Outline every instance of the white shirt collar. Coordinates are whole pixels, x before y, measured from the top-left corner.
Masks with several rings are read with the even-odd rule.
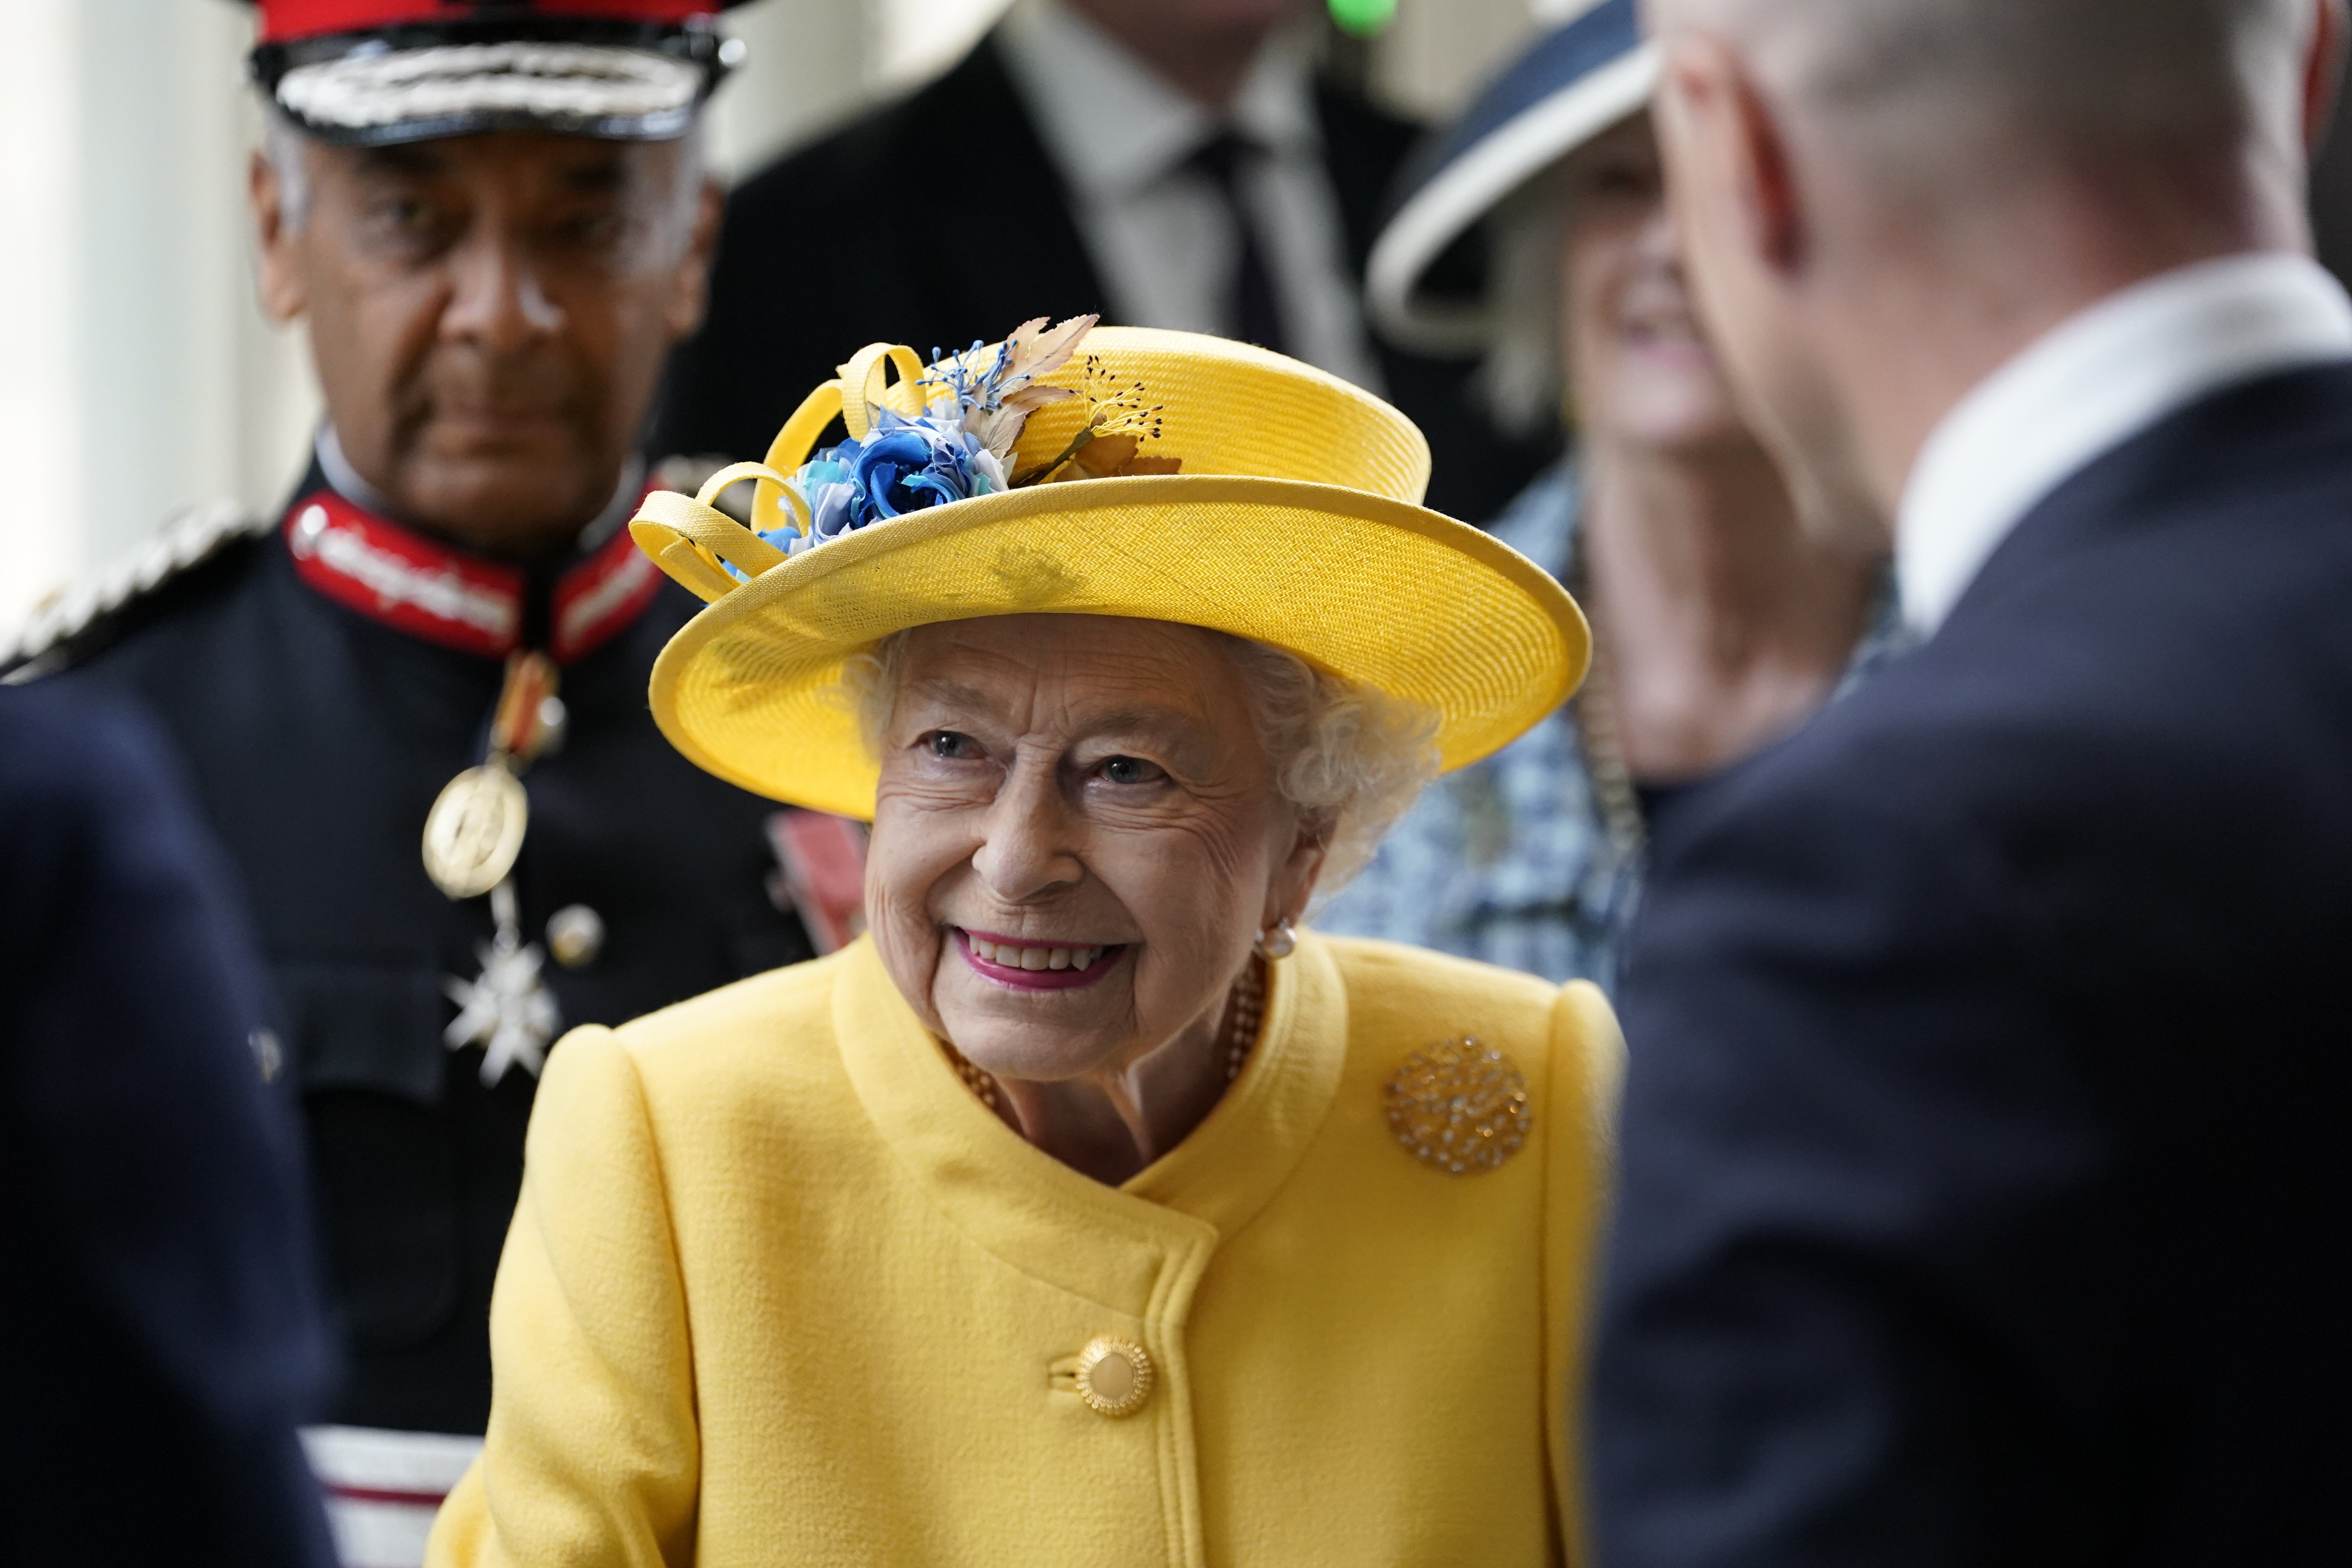
[[[1905,617],[1920,636],[1933,635],[2006,534],[2062,482],[2123,441],[2212,392],[2274,372],[2352,356],[2352,300],[2329,274],[2301,254],[2267,253],[2227,258],[2182,268],[2127,288],[2086,309],[2044,335],[1970,391],[1935,428],[1913,468],[1900,505],[1896,532],[1896,571]]]
[[[1023,0],[1009,13],[1000,34],[1009,61],[1058,167],[1084,195],[1103,199],[1129,195],[1167,175],[1224,123],[1275,152],[1313,153],[1320,147],[1307,60],[1291,38],[1279,33],[1261,51],[1223,118],[1169,82],[1089,20],[1055,0]]]
[[[397,516],[387,499],[362,477],[351,463],[332,424],[322,420],[314,437],[314,452],[327,484],[346,500],[387,521]],[[646,465],[642,456],[633,453],[625,464],[617,487],[607,505],[582,531],[576,543],[582,551],[592,550],[607,541],[634,513],[645,491]]]

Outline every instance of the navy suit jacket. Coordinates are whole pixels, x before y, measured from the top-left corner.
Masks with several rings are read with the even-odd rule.
[[[2352,1563],[2352,366],[2276,375],[2210,396],[2095,461],[2034,510],[1997,549],[1938,635],[1792,739],[1685,803],[1661,846],[1628,977],[1624,1166],[1591,1399],[1595,1530],[1602,1566],[2288,1563]]]
[[[0,688],[0,1558],[26,1563],[318,1565],[332,1562],[323,1515],[293,1426],[323,1393],[327,1352],[310,1278],[295,1123],[281,1086],[265,1084],[264,997],[242,919],[223,888],[227,868],[171,780],[152,730],[129,713],[76,692]]]

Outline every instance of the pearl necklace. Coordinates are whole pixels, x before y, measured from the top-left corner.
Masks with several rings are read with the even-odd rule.
[[[1265,963],[1254,955],[1230,994],[1222,1037],[1225,1084],[1229,1086],[1239,1078],[1258,1038],[1262,1024],[1265,983]],[[989,1110],[1003,1119],[1011,1116],[1000,1086],[993,1076],[967,1059],[951,1043],[942,1040],[940,1046],[961,1080]]]

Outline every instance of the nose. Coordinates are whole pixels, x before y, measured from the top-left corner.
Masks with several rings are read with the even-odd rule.
[[[1679,270],[1681,257],[1678,230],[1672,203],[1661,195],[1640,231],[1640,247],[1644,258],[1653,264]]]
[[[495,353],[512,352],[536,337],[552,335],[563,326],[563,312],[543,289],[525,247],[494,223],[486,223],[451,255],[454,289],[442,318],[443,335],[470,340]]]
[[[982,842],[971,858],[974,870],[992,894],[1008,904],[1022,904],[1079,879],[1084,873],[1071,841],[1075,826],[1051,762],[1021,760],[1010,769],[984,819]]]

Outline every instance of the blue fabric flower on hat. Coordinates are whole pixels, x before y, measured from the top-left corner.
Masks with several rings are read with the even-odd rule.
[[[940,357],[921,384],[931,398],[924,413],[910,416],[891,408],[877,408],[866,435],[817,452],[783,483],[807,506],[807,532],[793,523],[760,532],[759,537],[792,555],[880,521],[1013,488],[1007,462],[1032,410],[1077,395],[1069,389],[1044,384],[1037,379],[1066,363],[1097,318],[1072,318],[1049,331],[1045,317],[1026,323],[994,349],[977,343],[963,355]],[[722,562],[730,575],[749,581],[739,568]]]
[[[876,520],[889,518],[971,497],[972,477],[961,430],[949,432],[927,420],[909,419],[883,409],[852,464],[855,479]]]
[[[813,527],[805,542],[793,531],[778,531],[769,541],[789,551],[807,548],[871,524],[1007,488],[1002,464],[983,445],[960,426],[932,416],[911,418],[883,408],[866,436],[822,451],[800,469],[795,481],[810,509]]]

